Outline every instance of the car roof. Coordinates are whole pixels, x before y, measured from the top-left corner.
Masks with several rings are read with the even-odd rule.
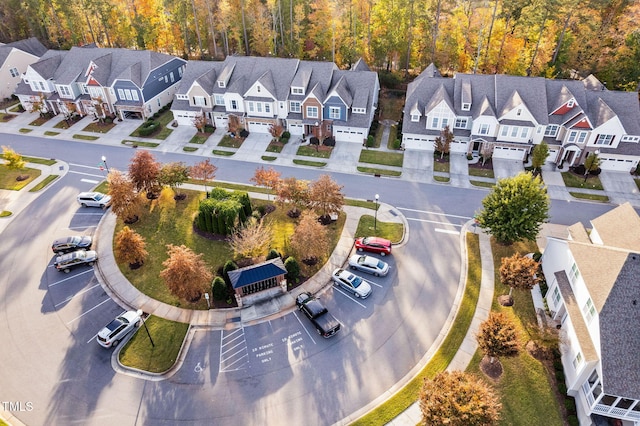
[[[366,239],[368,243],[375,243],[383,245],[391,245],[391,241],[380,237],[367,237],[364,239]]]

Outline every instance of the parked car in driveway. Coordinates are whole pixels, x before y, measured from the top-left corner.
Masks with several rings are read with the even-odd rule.
[[[97,259],[97,255],[96,251],[90,250],[79,250],[74,252],[69,253],[56,257],[54,264],[57,270],[62,272],[69,273],[71,269],[75,267],[84,265],[93,266]]]
[[[98,192],[82,192],[77,196],[77,200],[79,204],[83,207],[99,207],[105,209],[110,205],[111,196]]]
[[[319,334],[324,337],[327,338],[332,336],[340,330],[341,325],[333,315],[329,313],[322,303],[309,292],[302,292],[296,299],[296,304],[299,310],[303,312],[311,321]]]
[[[389,271],[389,266],[387,263],[372,256],[363,255],[355,254],[349,258],[348,264],[351,269],[358,270],[371,274],[375,276],[386,276]]]
[[[366,251],[379,254],[383,256],[390,254],[392,250],[392,246],[391,241],[383,238],[377,237],[360,237],[355,240],[355,246],[358,251]]]
[[[82,249],[87,250],[91,248],[92,242],[92,237],[88,236],[69,236],[71,237],[60,238],[55,240],[52,244],[52,251],[59,255]]]
[[[339,268],[332,273],[332,280],[341,287],[354,294],[355,297],[364,299],[371,294],[372,290],[371,284],[361,277],[350,272],[350,271]]]
[[[142,319],[137,311],[127,311],[113,320],[102,329],[97,335],[97,342],[104,348],[116,347],[123,338],[137,327],[141,325]]]

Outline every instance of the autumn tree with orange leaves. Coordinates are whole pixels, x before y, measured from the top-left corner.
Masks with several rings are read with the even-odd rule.
[[[154,193],[159,193],[160,189],[159,179],[160,175],[161,167],[160,163],[156,161],[154,156],[149,152],[145,150],[138,150],[131,160],[128,169],[129,175],[136,189],[141,192]]]
[[[310,205],[313,209],[324,217],[340,212],[344,205],[344,196],[342,192],[343,186],[334,181],[329,175],[323,174],[317,180],[312,182],[309,186],[309,197]]]
[[[127,226],[126,226],[115,236],[115,257],[118,262],[128,263],[131,269],[141,266],[144,262],[148,255],[144,238],[139,234]]]
[[[173,295],[191,302],[195,302],[199,300],[211,282],[213,276],[203,259],[203,255],[194,253],[191,249],[183,245],[178,246],[170,244],[167,246],[169,258],[163,262],[164,269],[159,274]]]
[[[295,257],[306,263],[315,263],[324,260],[324,256],[326,256],[329,249],[330,242],[327,229],[318,222],[314,214],[308,210],[301,214],[300,223],[296,226],[295,231],[290,240],[290,246]]]
[[[257,168],[253,177],[249,180],[256,185],[268,188],[272,190],[273,192],[277,192],[277,188],[281,180],[281,173],[277,171],[272,168],[266,169],[262,167]]]
[[[121,172],[115,169],[111,168],[107,178],[109,188],[108,192],[111,197],[111,210],[117,217],[127,223],[133,223],[140,213],[143,202],[140,197],[140,195],[136,190],[134,184],[130,178]]]
[[[189,174],[192,178],[203,182],[204,188],[207,193],[207,188],[206,183],[214,179],[217,171],[217,166],[213,165],[208,157],[207,159],[197,163],[190,167]]]

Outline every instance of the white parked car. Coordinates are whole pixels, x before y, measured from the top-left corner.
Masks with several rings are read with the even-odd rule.
[[[99,207],[104,209],[110,206],[111,196],[98,192],[83,192],[78,195],[77,198],[78,203],[83,207]]]
[[[141,325],[142,321],[141,316],[135,311],[127,311],[113,320],[100,331],[97,336],[97,342],[104,348],[116,347],[123,338],[137,327]]]
[[[349,271],[337,268],[332,275],[332,280],[338,285],[354,294],[355,297],[364,299],[370,295],[372,291],[371,285],[365,280]]]
[[[389,266],[387,263],[380,260],[374,257],[365,255],[359,255],[357,254],[350,257],[348,263],[350,268],[355,270],[359,270],[377,276],[386,276],[389,271]]]

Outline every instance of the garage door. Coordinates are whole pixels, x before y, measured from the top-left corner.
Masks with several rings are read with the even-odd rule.
[[[509,147],[495,146],[493,153],[493,157],[496,158],[507,159],[524,160],[525,155],[527,150],[520,148]]]
[[[289,132],[293,135],[302,135],[304,130],[304,128],[303,124],[289,124]]]
[[[249,132],[262,133],[269,133],[269,128],[270,130],[271,123],[247,121],[248,127],[247,125]]]
[[[227,129],[228,123],[228,119],[227,117],[219,116],[215,116],[214,118],[215,126],[218,128],[223,129]]]
[[[458,141],[454,140],[450,145],[450,152],[461,153],[466,153],[467,151],[468,142],[466,141]]]
[[[350,129],[340,128],[334,127],[334,134],[336,142],[354,142],[362,144],[366,136],[364,130],[354,129]]]
[[[410,150],[423,150],[434,151],[434,142],[431,140],[419,138],[411,137],[405,135],[403,139],[403,144],[405,149]]]
[[[179,126],[193,126],[193,121],[196,115],[196,113],[194,112],[182,111],[173,111],[174,116]]]
[[[620,158],[600,157],[600,168],[604,170],[630,172],[637,164],[637,160]]]

